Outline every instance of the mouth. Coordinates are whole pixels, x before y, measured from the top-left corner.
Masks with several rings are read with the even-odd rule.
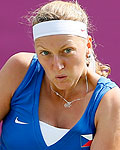
[[[64,79],[68,77],[65,75],[58,75],[56,76],[54,77],[58,79]]]

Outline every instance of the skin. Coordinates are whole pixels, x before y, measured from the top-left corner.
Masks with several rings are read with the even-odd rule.
[[[84,39],[80,37],[67,35],[55,35],[57,36],[43,37],[36,40],[35,45],[36,53],[37,53],[40,64],[42,65],[46,73],[46,77],[49,81],[50,83],[54,88],[56,90],[59,92],[61,92],[61,90],[64,90],[64,97],[66,97],[67,98],[70,93],[76,88],[81,88],[80,83],[81,82],[85,79],[85,75],[87,71],[86,62],[87,41],[87,40]],[[59,75],[64,75],[68,77],[64,79],[62,80],[55,77]],[[50,42],[45,42],[48,41]]]
[[[90,48],[92,48],[91,37],[84,39],[74,36],[57,35],[55,36],[43,37],[36,40],[35,43],[35,47],[38,58],[40,62],[44,68],[45,72],[41,88],[40,96],[39,109],[39,119],[47,123],[60,128],[66,128],[70,129],[76,124],[81,117],[84,112],[91,97],[96,86],[97,82],[100,77],[99,75],[90,70],[86,67],[86,58],[90,52]],[[91,150],[118,150],[120,143],[120,88],[113,88],[108,92],[104,95],[97,110],[95,117],[96,134],[93,141],[91,146]],[[22,81],[29,67],[31,61],[34,54],[32,53],[18,53],[10,58],[1,70],[0,73],[0,121],[6,116],[10,109],[10,101],[16,89]],[[81,98],[81,101],[74,102],[69,109],[64,109],[64,101],[57,96],[50,90],[50,85],[65,98],[70,101],[77,98]],[[87,94],[86,89],[85,76],[87,73],[89,89]],[[56,75],[60,75],[63,74],[67,76],[65,79],[56,79]],[[69,52],[68,48],[72,48],[73,50]],[[47,50],[49,53],[44,52]],[[89,42],[89,47],[87,46]],[[48,54],[47,56],[43,54]]]

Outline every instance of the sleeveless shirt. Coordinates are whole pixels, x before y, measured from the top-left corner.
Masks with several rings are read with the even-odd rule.
[[[47,146],[42,135],[41,130],[39,124],[39,117],[38,113],[39,105],[39,98],[41,85],[44,74],[44,70],[38,60],[37,55],[34,55],[34,56],[31,63],[29,68],[23,80],[18,87],[15,92],[11,100],[11,107],[10,111],[3,121],[2,131],[0,145],[0,150],[62,150],[90,150],[90,146],[93,139],[96,131],[94,123],[94,119],[96,111],[100,102],[102,98],[105,94],[107,92],[114,87],[118,86],[108,78],[102,77],[98,80],[96,87],[88,104],[84,113],[80,119],[62,138],[54,144],[49,146]]]

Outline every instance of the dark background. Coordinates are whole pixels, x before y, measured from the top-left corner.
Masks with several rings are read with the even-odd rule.
[[[120,61],[119,63],[120,55],[119,57],[120,51],[120,42],[119,38],[120,30],[120,15],[119,8],[120,10],[119,2],[118,2],[114,0],[107,1],[103,0],[79,0],[78,2],[80,3],[87,12],[94,27],[94,31],[91,34],[95,40],[97,46],[95,50],[100,61],[102,61],[102,62],[110,65],[112,69],[111,75],[109,77],[114,81],[120,86],[120,79],[119,81],[120,73],[119,69]],[[5,0],[1,0],[0,5],[0,68],[3,68],[2,67],[9,57],[18,52],[26,51],[27,52],[34,52],[34,46],[32,38],[32,29],[24,24],[19,23],[21,22],[25,22],[25,19],[21,18],[22,16],[27,15],[27,12],[35,9],[39,6],[49,1],[37,0]]]

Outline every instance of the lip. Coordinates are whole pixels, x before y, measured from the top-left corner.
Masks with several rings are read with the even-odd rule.
[[[66,75],[56,75],[55,78],[59,79],[63,79],[67,77]]]

